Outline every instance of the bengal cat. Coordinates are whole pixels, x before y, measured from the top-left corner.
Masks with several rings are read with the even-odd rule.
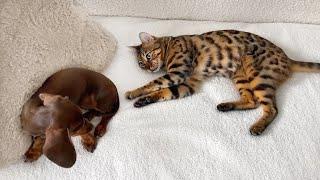
[[[217,109],[223,111],[252,109],[257,108],[260,104],[263,108],[263,115],[250,128],[251,135],[260,135],[271,122],[273,121],[277,114],[277,108],[275,99],[276,89],[293,71],[308,72],[320,72],[320,63],[302,62],[294,61],[287,57],[283,50],[271,42],[255,34],[233,30],[220,30],[197,35],[186,35],[174,37],[169,36],[165,37],[156,37],[144,32],[139,34],[142,44],[134,47],[136,49],[138,62],[140,67],[150,72],[156,72],[162,69],[167,73],[163,76],[158,78],[142,87],[126,93],[126,97],[129,99],[140,97],[134,104],[135,107],[141,107],[153,103],[166,100],[182,98],[194,94],[199,88],[202,82],[208,77],[219,75],[232,79],[236,86],[240,94],[240,100],[218,104]]]

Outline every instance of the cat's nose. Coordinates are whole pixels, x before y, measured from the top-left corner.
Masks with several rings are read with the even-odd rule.
[[[139,62],[139,66],[141,67],[145,67],[145,65],[141,62]]]

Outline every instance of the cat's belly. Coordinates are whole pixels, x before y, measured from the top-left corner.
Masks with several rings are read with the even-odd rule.
[[[206,71],[204,71],[203,75],[206,77],[219,76],[223,77],[230,78],[234,75],[235,71],[236,70],[225,69],[221,68],[223,69],[214,69],[216,70],[209,69]]]
[[[213,61],[208,61],[206,62],[202,65],[198,65],[198,66],[194,68],[195,73],[203,75],[205,77],[220,76],[224,77],[231,78],[237,70],[239,66],[239,64],[231,60],[226,63],[222,63],[221,61],[217,61],[211,60]]]

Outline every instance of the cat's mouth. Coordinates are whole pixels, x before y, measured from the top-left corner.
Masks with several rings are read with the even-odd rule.
[[[148,70],[146,71],[155,73],[159,71],[160,71],[160,70],[162,66],[162,62],[159,62],[157,67],[156,65],[155,68],[151,68]]]
[[[158,68],[147,70],[150,72],[156,73],[157,72],[161,69],[161,66],[156,67]]]

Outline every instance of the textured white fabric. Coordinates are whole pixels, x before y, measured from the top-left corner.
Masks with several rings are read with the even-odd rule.
[[[121,106],[119,111],[109,125],[107,134],[99,141],[96,151],[92,154],[85,151],[81,146],[78,138],[74,138],[78,157],[76,164],[70,169],[61,169],[42,156],[38,162],[30,164],[20,163],[1,170],[0,175],[1,179],[130,179],[191,179],[282,179],[320,179],[320,118],[319,114],[320,84],[319,80],[320,74],[295,74],[279,89],[277,98],[279,113],[277,118],[261,137],[252,137],[248,130],[250,126],[260,115],[262,109],[224,113],[216,111],[216,105],[221,102],[238,99],[238,94],[230,80],[222,78],[213,78],[204,83],[201,91],[190,97],[182,99],[155,104],[139,109],[133,107],[133,101],[124,100],[124,92],[140,86],[161,75],[148,73],[139,68],[134,56],[126,46],[139,44],[138,33],[143,31],[152,33],[157,36],[199,33],[219,29],[238,29],[256,33],[271,40],[284,49],[291,58],[320,62],[320,26],[312,25],[286,24],[255,24],[178,21],[164,21],[148,19],[118,18],[96,18],[97,21],[114,34],[118,40],[119,48],[114,59],[105,74],[114,81],[119,90]]]
[[[232,22],[290,22],[309,23],[320,24],[320,0],[74,0],[75,4],[85,7],[91,15],[123,16],[146,17],[166,19],[206,20]]]
[[[23,103],[27,100],[36,89],[40,87],[44,80],[54,72],[62,68],[69,67],[79,66],[101,71],[111,60],[114,54],[116,47],[116,41],[109,33],[105,31],[98,25],[88,20],[86,15],[82,10],[73,7],[71,1],[61,0],[0,0],[0,108],[0,167],[10,163],[15,162],[21,159],[22,155],[30,144],[31,138],[21,132],[21,126],[19,117]]]

